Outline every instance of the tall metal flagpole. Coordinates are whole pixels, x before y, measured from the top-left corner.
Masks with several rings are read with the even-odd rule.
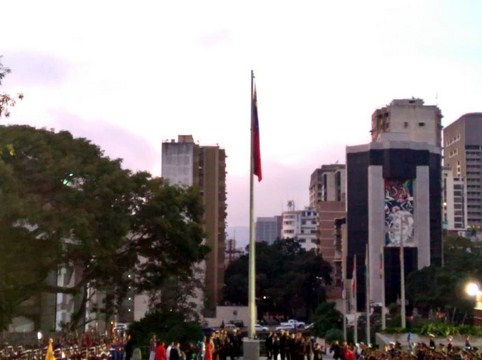
[[[369,248],[367,243],[366,248],[365,262],[366,286],[366,342],[368,346],[371,343],[370,338],[371,340],[370,331],[370,285],[369,264]]]
[[[353,294],[352,294],[354,301],[354,307],[353,305],[354,313],[354,343],[358,343],[358,326],[357,305],[357,275],[356,277],[357,272],[357,268],[356,253],[354,256],[354,262],[353,264],[354,268],[353,272],[354,276],[352,276],[352,280],[354,283],[354,285],[352,285]]]
[[[386,330],[386,313],[385,309],[386,305],[385,294],[385,284],[384,263],[384,245],[382,245],[380,251],[380,267],[381,289],[382,299],[381,320],[381,326],[382,330]]]
[[[254,329],[256,314],[255,291],[255,238],[254,215],[254,180],[253,182],[254,174],[254,153],[253,155],[254,141],[253,108],[255,105],[253,102],[254,78],[254,72],[251,71],[251,125],[251,132],[250,171],[250,189],[249,222],[250,233],[249,240],[249,286],[248,297],[249,315],[248,338],[253,340],[255,333],[255,329]]]
[[[401,308],[401,328],[404,329],[406,328],[406,309],[405,290],[404,257],[404,245],[402,221],[402,216],[400,216],[400,230],[399,228],[400,234],[400,272],[401,292],[400,296]]]
[[[347,284],[346,267],[346,256],[344,256],[344,262],[342,270],[342,279],[343,284],[342,291],[342,298],[343,304],[342,308],[343,312],[343,338],[346,342],[347,340],[347,303],[346,288]]]

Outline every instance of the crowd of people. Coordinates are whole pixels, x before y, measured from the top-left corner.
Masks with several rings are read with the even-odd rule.
[[[315,341],[313,337],[308,334],[304,334],[301,332],[279,331],[281,332],[269,332],[265,342],[267,359],[280,360],[321,360],[323,350],[320,343]]]
[[[453,344],[452,337],[448,337],[447,342],[436,345],[434,338],[431,336],[428,344],[423,342],[415,343],[408,340],[408,344],[405,349],[398,341],[391,342],[381,349],[368,346],[362,343],[350,344],[346,342],[339,343],[338,341],[333,342],[327,350],[335,360],[392,360],[396,359],[407,360],[440,360],[444,359],[455,360],[469,360],[473,359],[482,360],[482,354],[477,348],[472,346],[467,337],[464,346],[457,346]]]
[[[149,360],[225,360],[229,357],[232,360],[236,360],[242,356],[242,334],[236,330],[229,332],[222,329],[208,334],[201,340],[196,343],[191,343],[183,344],[172,342],[168,344],[154,336],[150,341],[150,351]],[[139,360],[134,357],[130,358],[130,353],[126,350],[126,359]]]
[[[242,358],[243,334],[236,330],[230,331],[220,329],[208,334],[201,340],[182,344],[178,342],[167,342],[154,336],[150,339],[148,353],[142,354],[140,348],[134,347],[129,335],[111,338],[97,336],[87,333],[78,339],[60,337],[55,341],[51,339],[48,346],[44,343],[35,347],[25,348],[21,346],[16,347],[6,344],[0,349],[0,360],[143,360],[229,360],[236,360]],[[471,345],[469,337],[466,337],[464,346],[458,346],[453,343],[452,337],[448,337],[446,343],[436,345],[432,336],[428,344],[422,342],[414,343],[409,334],[406,346],[402,346],[399,342],[391,342],[381,349],[368,346],[362,343],[334,342],[325,347],[315,338],[308,333],[285,331],[276,332],[270,331],[262,335],[262,352],[268,360],[322,360],[324,356],[339,360],[383,360],[387,359],[418,360],[439,360],[443,359],[460,360],[482,359],[482,353],[475,347]]]

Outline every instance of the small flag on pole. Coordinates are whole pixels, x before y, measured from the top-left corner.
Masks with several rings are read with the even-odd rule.
[[[384,253],[383,244],[380,249],[380,260],[379,258],[380,264],[380,274],[379,272],[380,279],[383,279],[384,277]]]
[[[258,116],[257,101],[257,96],[256,87],[257,86],[253,85],[252,94],[252,107],[251,105],[252,111],[252,142],[253,170],[253,174],[258,177],[258,181],[262,181],[261,155],[260,152],[260,136]]]
[[[352,278],[352,296],[355,300],[356,296],[356,294],[357,288],[356,290],[357,283],[356,285],[357,280],[356,267],[356,255],[354,255],[353,267]]]

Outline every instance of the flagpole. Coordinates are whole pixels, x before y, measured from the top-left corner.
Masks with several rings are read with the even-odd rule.
[[[382,330],[386,330],[386,315],[385,308],[386,304],[385,295],[385,283],[384,262],[384,245],[381,246],[380,255],[380,266],[381,288],[382,299],[381,320],[381,326]]]
[[[344,257],[345,260],[342,262],[344,262],[342,272],[342,281],[343,285],[342,290],[342,297],[343,305],[342,303],[343,319],[343,338],[346,342],[347,340],[347,321],[346,317],[347,313],[347,302],[346,289],[347,281],[346,270],[346,257]]]
[[[400,272],[401,291],[400,295],[401,299],[400,298],[401,304],[401,328],[404,329],[406,328],[406,314],[405,293],[405,280],[404,267],[405,269],[404,262],[404,243],[402,227],[402,222],[403,220],[401,215],[400,218]]]
[[[356,253],[354,256],[353,266],[354,268],[353,272],[354,276],[352,278],[353,283],[354,281],[354,285],[352,285],[353,294],[352,294],[354,301],[354,307],[353,305],[354,313],[354,343],[358,343],[358,327],[357,306],[357,280],[356,276],[357,270]]]
[[[251,87],[250,91],[251,105],[251,123],[250,140],[251,144],[250,149],[250,185],[249,208],[249,226],[250,230],[249,243],[249,273],[248,277],[249,285],[248,298],[249,314],[248,339],[254,339],[255,331],[254,327],[256,315],[255,290],[255,238],[254,215],[254,155],[253,151],[254,147],[254,137],[253,114],[255,104],[253,101],[254,79],[254,73],[251,69]]]
[[[371,338],[370,333],[370,288],[369,267],[369,248],[367,243],[366,248],[365,262],[366,286],[366,341],[368,346],[371,343],[370,338]]]

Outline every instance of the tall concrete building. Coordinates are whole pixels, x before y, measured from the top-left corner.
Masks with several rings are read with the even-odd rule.
[[[316,209],[317,217],[317,226],[318,250],[324,259],[331,264],[333,270],[332,275],[333,284],[327,287],[327,298],[331,300],[340,299],[343,281],[342,264],[343,259],[341,238],[336,236],[335,229],[335,222],[339,219],[343,219],[346,213],[345,208],[345,164],[332,164],[328,165],[323,165],[314,171],[311,176],[309,189],[310,195],[310,206]]]
[[[299,241],[303,249],[308,250],[317,250],[317,243],[318,243],[316,231],[317,217],[315,209],[307,207],[303,210],[296,210],[293,208],[282,213],[282,218],[281,239],[293,238]]]
[[[463,212],[467,213],[465,225],[466,229],[480,237],[482,232],[482,113],[470,113],[462,116],[444,129],[444,166],[448,168],[453,172],[453,177],[465,182],[464,197],[465,195],[464,209],[459,208],[455,209],[459,212],[459,219]]]
[[[255,230],[255,237],[256,241],[263,242],[268,242],[266,243],[271,244],[276,240],[280,238],[281,230],[281,226],[282,220],[281,216],[275,216],[271,217],[259,217],[256,219]]]
[[[384,295],[386,304],[394,303],[400,295],[400,249],[404,250],[404,268],[406,274],[430,265],[442,265],[442,199],[441,144],[441,112],[437,106],[425,106],[421,99],[393,100],[390,105],[376,110],[372,117],[372,142],[367,144],[347,147],[346,171],[347,179],[347,204],[346,231],[347,241],[346,254],[347,274],[352,274],[355,255],[357,260],[357,309],[364,309],[366,300],[365,273],[365,258],[368,249],[369,286],[370,301],[381,302]],[[384,256],[382,260],[385,276],[382,280],[378,271],[381,267],[380,258],[382,247]],[[386,292],[382,295],[382,281]]]
[[[447,166],[444,166],[442,180],[442,202],[443,206],[442,213],[442,222],[444,231],[448,234],[456,236],[459,235],[465,236],[466,230],[467,208],[465,205],[466,196],[465,177],[455,176],[451,168]]]
[[[398,99],[394,100],[388,105],[375,110],[372,116],[371,131],[372,142],[377,141],[381,134],[388,132],[391,133],[403,133],[408,135],[408,139],[415,142],[426,143],[434,146],[441,147],[441,134],[442,127],[441,123],[442,115],[440,109],[434,105],[424,105],[424,100],[412,98],[413,99]]]
[[[177,142],[173,140],[162,143],[162,175],[171,185],[190,186],[199,186],[203,198],[205,231],[207,235],[206,243],[211,249],[206,261],[205,286],[205,316],[212,316],[216,306],[221,302],[224,279],[225,237],[226,219],[226,158],[225,151],[218,146],[201,146],[195,143],[191,135],[179,135]]]

